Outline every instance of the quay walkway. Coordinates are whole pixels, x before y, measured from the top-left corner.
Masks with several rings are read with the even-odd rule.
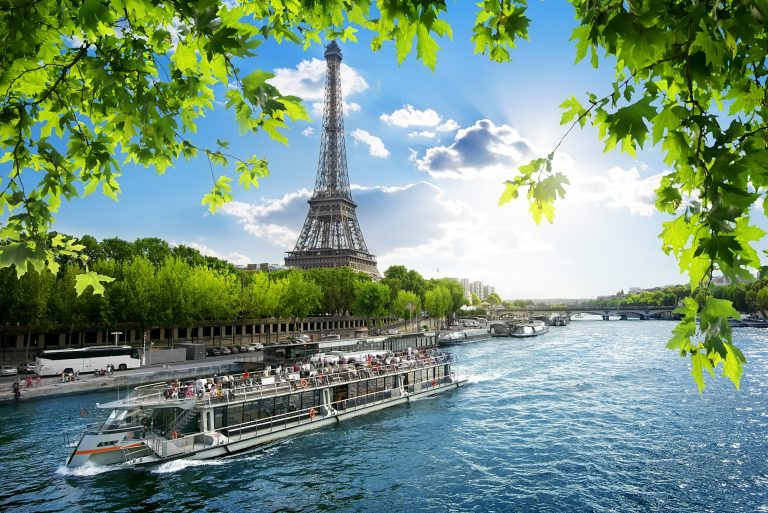
[[[168,381],[174,379],[187,379],[215,374],[240,373],[244,367],[243,358],[215,357],[203,360],[182,362],[175,364],[157,365],[122,371],[116,371],[110,376],[96,376],[92,374],[81,374],[79,380],[64,382],[58,376],[41,378],[39,386],[36,375],[19,375],[12,377],[4,377],[0,383],[0,404],[14,403],[15,399],[13,393],[13,383],[17,377],[21,380],[21,393],[20,402],[56,396],[111,390],[125,390],[126,394],[137,386],[158,381]],[[27,387],[26,376],[32,377],[32,386]]]

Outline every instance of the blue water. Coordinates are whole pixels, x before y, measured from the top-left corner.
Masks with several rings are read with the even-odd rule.
[[[615,512],[751,512],[768,510],[768,330],[737,329],[736,340],[749,359],[740,392],[720,378],[700,396],[688,373],[688,363],[663,347],[674,323],[655,321],[577,321],[535,339],[493,339],[453,349],[472,384],[448,394],[344,422],[334,427],[290,438],[240,455],[206,462],[179,461],[151,469],[91,469],[72,472],[62,466],[69,452],[62,444],[62,433],[83,425],[79,410],[113,398],[114,394],[90,394],[1,407],[0,464],[5,479],[0,489],[0,512],[144,512],[336,511],[345,512]]]

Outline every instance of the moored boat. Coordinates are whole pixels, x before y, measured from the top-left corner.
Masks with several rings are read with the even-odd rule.
[[[445,332],[440,334],[438,337],[438,342],[439,346],[457,345],[488,338],[489,336],[489,330],[485,328],[474,328],[470,329],[463,329]]]
[[[532,324],[526,323],[518,324],[510,326],[508,335],[512,337],[518,338],[522,338],[533,337],[538,335]]]
[[[269,369],[257,374],[244,373],[238,376],[215,377],[186,382],[158,383],[136,387],[126,398],[96,406],[112,410],[104,423],[88,425],[67,462],[67,466],[128,464],[135,466],[156,464],[180,458],[207,459],[234,453],[298,433],[331,425],[343,420],[454,389],[467,384],[467,378],[451,368],[456,357],[436,349],[397,351],[374,351],[351,353],[335,352],[284,368]]]

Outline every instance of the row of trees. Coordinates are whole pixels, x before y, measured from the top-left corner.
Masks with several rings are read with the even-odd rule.
[[[151,326],[197,327],[203,321],[225,325],[244,318],[278,318],[300,320],[312,315],[361,315],[373,320],[389,315],[410,320],[420,318],[424,309],[434,318],[446,317],[464,305],[462,286],[451,280],[425,280],[418,272],[395,265],[386,270],[381,281],[375,282],[367,275],[348,268],[326,268],[307,270],[286,270],[268,273],[238,269],[225,261],[201,255],[196,249],[183,246],[172,247],[160,239],[139,239],[133,242],[112,238],[100,242],[88,235],[80,239],[91,262],[90,269],[115,279],[106,284],[103,296],[87,292],[79,296],[75,287],[77,276],[85,272],[79,261],[62,257],[58,273],[31,271],[18,279],[12,268],[0,269],[0,323],[6,329],[24,329],[28,334],[62,330],[70,334],[87,329],[110,329],[126,323],[137,323],[142,331]]]

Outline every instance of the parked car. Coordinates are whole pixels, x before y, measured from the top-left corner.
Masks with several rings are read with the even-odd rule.
[[[220,349],[218,348],[208,348],[207,351],[207,355],[210,356],[219,356],[222,354]]]
[[[228,347],[225,346],[221,348],[221,354],[224,355],[228,355],[232,354],[232,350]]]
[[[240,353],[244,353],[248,351],[248,348],[246,346],[242,345],[238,347],[238,349]]]
[[[8,376],[17,375],[18,373],[18,369],[10,365],[4,365],[0,367],[0,376]]]
[[[263,350],[264,347],[263,344],[259,343],[253,343],[248,346],[248,351],[252,351],[251,352],[259,350]]]
[[[17,369],[19,373],[32,374],[36,373],[37,371],[36,363],[34,362],[28,362],[25,364],[19,365]]]

